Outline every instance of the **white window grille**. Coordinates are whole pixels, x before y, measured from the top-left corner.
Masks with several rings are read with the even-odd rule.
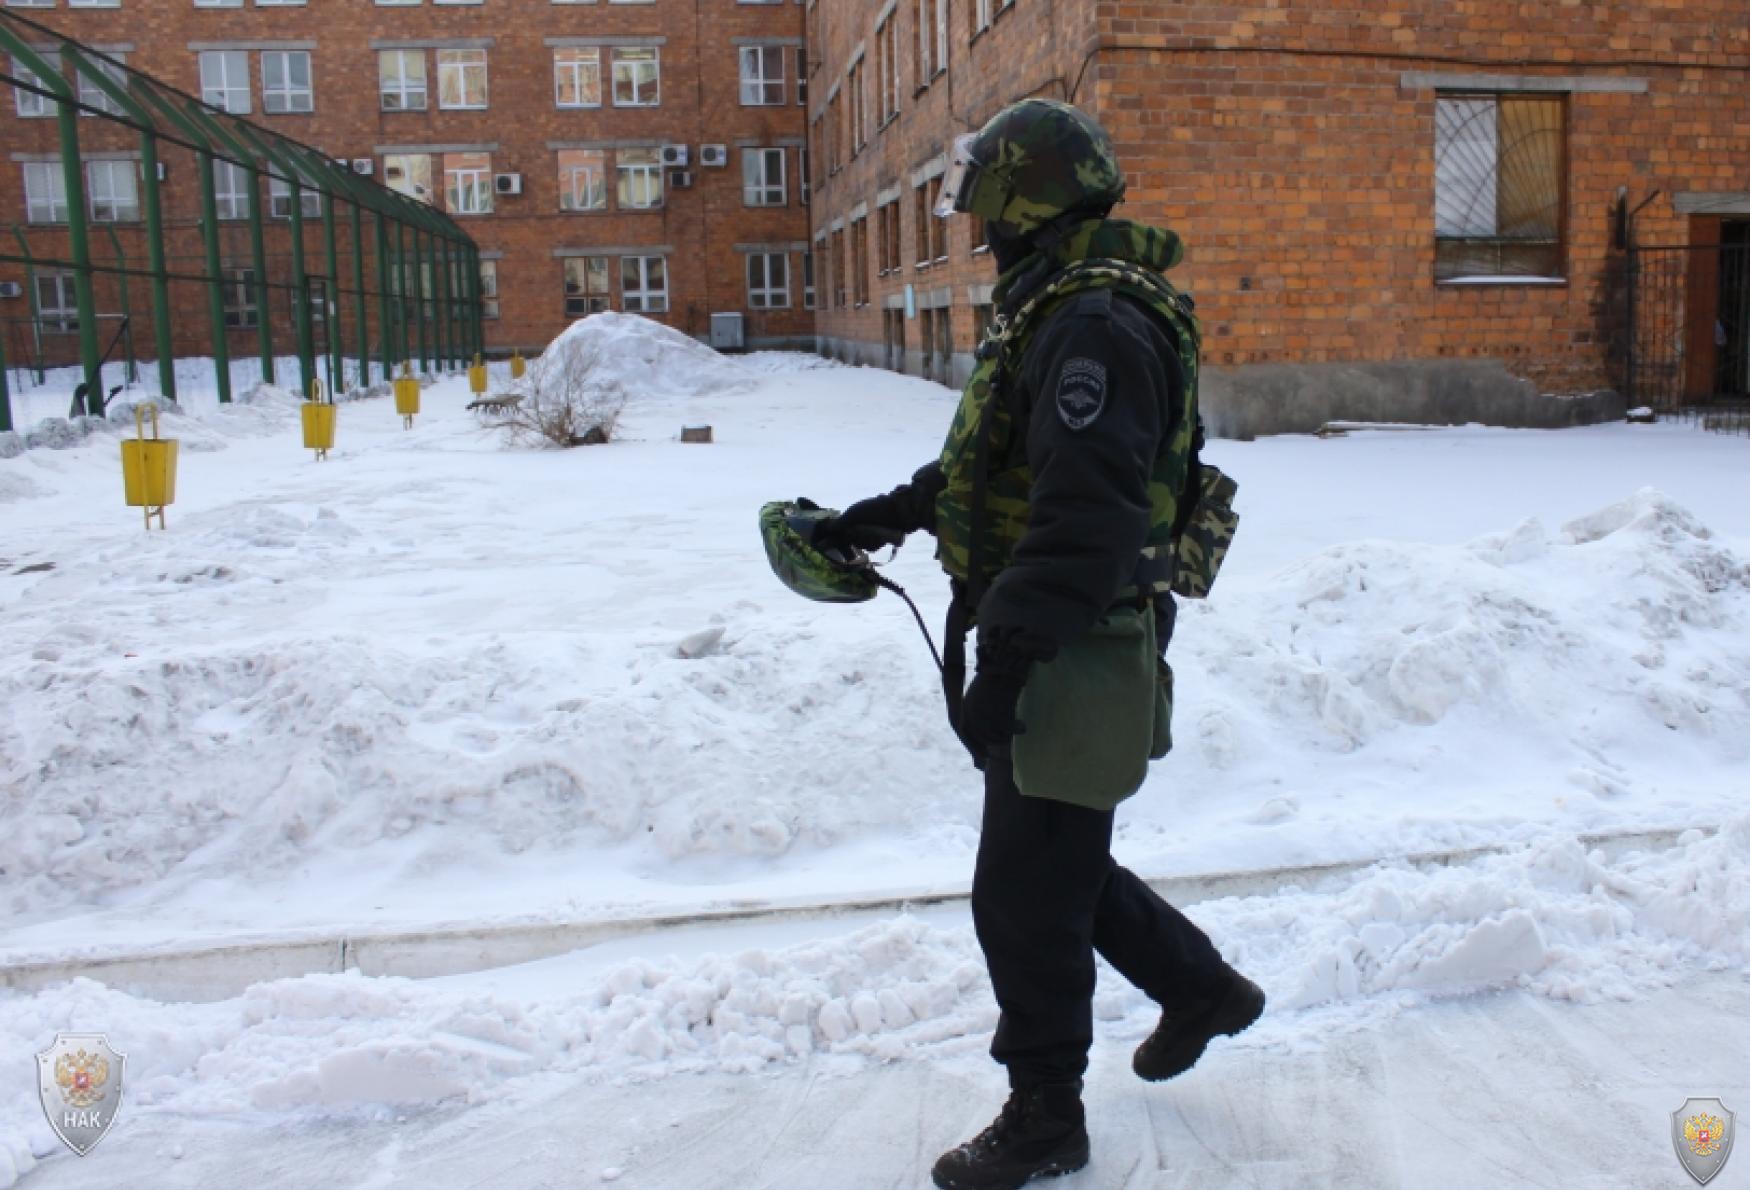
[[[756,253],[747,255],[747,276],[748,302],[751,309],[786,309],[790,306],[789,289],[788,256],[782,253]]]
[[[428,87],[425,51],[417,50],[387,50],[379,52],[379,98],[381,111],[424,111],[428,104]]]
[[[313,91],[310,55],[308,51],[262,51],[263,92],[263,111],[270,114],[308,113],[313,111]]]
[[[658,106],[660,102],[660,50],[655,47],[615,47],[612,52],[613,103],[618,107]]]
[[[617,153],[618,187],[618,206],[623,209],[648,209],[662,206],[664,199],[664,180],[659,149],[623,149]]]
[[[606,210],[608,205],[606,174],[606,153],[600,150],[560,150],[558,154],[558,185],[561,210],[581,212]]]
[[[28,162],[23,164],[27,219],[31,223],[63,223],[68,221],[69,215],[63,167],[60,161]]]
[[[745,106],[780,105],[785,103],[787,92],[784,61],[786,52],[782,47],[762,46],[740,47],[740,103]]]
[[[611,303],[609,257],[570,257],[563,260],[565,314],[570,317],[580,317],[610,309]]]
[[[787,202],[785,172],[785,150],[781,148],[743,149],[744,205],[760,207],[784,206]]]
[[[599,107],[602,101],[600,48],[596,47],[567,47],[554,50],[555,96],[556,106],[560,108],[580,108]]]
[[[621,285],[623,309],[629,312],[646,313],[659,313],[668,311],[668,294],[666,260],[663,256],[623,256],[621,260]]]
[[[443,109],[485,109],[488,105],[488,79],[487,52],[482,49],[438,50],[438,73],[439,107]]]
[[[91,161],[86,163],[86,183],[89,211],[93,222],[137,222],[140,218],[137,165],[133,160]]]

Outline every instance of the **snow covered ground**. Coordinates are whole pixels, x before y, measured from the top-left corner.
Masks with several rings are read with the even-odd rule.
[[[632,398],[615,445],[564,452],[512,450],[473,420],[463,379],[434,384],[410,432],[383,398],[345,404],[334,457],[317,464],[298,445],[295,400],[270,391],[223,410],[192,394],[166,426],[185,452],[168,532],[147,535],[121,498],[114,432],[0,461],[8,530],[0,550],[1,963],[351,931],[552,921],[965,886],[977,833],[978,786],[943,722],[931,661],[901,602],[826,608],[794,598],[768,574],[753,523],[761,502],[803,494],[837,506],[896,484],[937,449],[954,397],[934,384],[792,356],[711,360],[611,318],[612,362]],[[1609,427],[1553,433],[1470,429],[1212,444],[1209,456],[1241,482],[1242,530],[1214,598],[1180,617],[1176,750],[1120,815],[1119,857],[1148,876],[1381,859],[1384,865],[1275,894],[1206,901],[1193,914],[1271,992],[1274,1010],[1208,1080],[1211,1095],[1239,1096],[1259,1076],[1285,1087],[1250,1130],[1312,1104],[1353,1120],[1430,1035],[1481,1063],[1505,1044],[1452,997],[1509,986],[1499,1011],[1565,1030],[1573,1089],[1642,1079],[1650,1110],[1695,1093],[1696,1054],[1613,1051],[1605,1034],[1649,1022],[1659,1003],[1743,1019],[1750,939],[1750,482],[1745,443],[1680,427]],[[18,1070],[60,1029],[102,1029],[131,1056],[129,1113],[92,1159],[49,1161],[29,1184],[211,1185],[224,1165],[186,1155],[268,1127],[362,1161],[341,1185],[475,1185],[491,1162],[458,1158],[452,1182],[420,1151],[562,1101],[597,1105],[617,1122],[602,1135],[543,1137],[546,1171],[624,1168],[628,1186],[906,1185],[997,1096],[980,1057],[994,1013],[963,908],[950,905],[916,914],[635,937],[527,966],[416,982],[338,974],[272,982],[208,1004],[167,1003],[89,982],[0,999],[0,1056]],[[906,1103],[907,1118],[868,1143],[884,1161],[854,1180],[800,1175],[794,1135],[712,1183],[630,1121],[679,1122],[695,1155],[730,1148],[751,1115],[775,1112],[828,1143],[813,1117],[867,1081],[870,1104]],[[1260,1186],[1529,1184],[1532,1171],[1487,1148],[1463,1153],[1476,1175],[1424,1181],[1408,1156],[1231,1177]],[[1149,1006],[1108,975],[1099,994],[1101,1097],[1193,1114],[1196,1083],[1143,1093],[1111,1077],[1151,1021]],[[23,1080],[0,1088],[0,1186],[55,1146]],[[1208,1156],[1168,1159],[1179,1137],[1079,1179],[1086,1186],[1187,1185]],[[1563,1153],[1626,1186],[1675,1162],[1577,1142]],[[939,624],[944,584],[921,541],[888,568]],[[1577,834],[1687,831],[1664,850],[1588,853]],[[1482,845],[1507,852],[1446,868],[1389,862],[1407,853]],[[1327,1102],[1320,1087],[1351,1066],[1358,1086]],[[681,445],[680,427],[713,424],[715,445]],[[1444,1033],[1457,1012],[1488,1056]],[[753,1077],[752,1101],[728,1106],[730,1079]],[[1458,1084],[1422,1075],[1426,1107]],[[1422,1100],[1391,1106],[1399,1129]]]

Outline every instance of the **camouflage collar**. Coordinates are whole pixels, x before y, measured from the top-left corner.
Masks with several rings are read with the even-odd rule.
[[[1047,251],[1037,251],[1001,274],[993,290],[993,302],[999,306],[1018,306],[1025,296],[1074,261],[1089,259],[1114,259],[1163,273],[1183,260],[1183,245],[1176,232],[1126,220],[1091,219],[1073,226]]]

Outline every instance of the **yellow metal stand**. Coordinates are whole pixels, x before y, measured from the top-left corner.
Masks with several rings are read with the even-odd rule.
[[[472,393],[479,397],[486,394],[488,387],[487,369],[482,360],[481,356],[477,354],[472,365],[468,369],[469,382]]]
[[[150,531],[152,519],[156,514],[161,529],[165,528],[164,508],[174,502],[178,441],[161,438],[159,430],[159,413],[157,407],[140,405],[135,408],[137,439],[121,442],[125,500],[128,506],[144,508],[145,528]],[[146,438],[145,421],[147,408],[150,408],[152,437]]]
[[[525,376],[527,362],[519,352],[514,352],[510,362],[510,374],[513,379],[519,379]]]
[[[396,412],[404,418],[404,428],[412,428],[414,417],[419,413],[421,389],[419,379],[412,374],[410,361],[404,362],[402,374],[393,381]]]
[[[304,446],[314,451],[317,461],[325,460],[334,443],[336,430],[337,412],[331,393],[326,393],[322,380],[316,377],[311,383],[310,399],[301,409]]]

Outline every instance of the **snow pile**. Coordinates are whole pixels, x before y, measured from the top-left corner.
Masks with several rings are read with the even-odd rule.
[[[637,314],[603,310],[571,323],[530,366],[531,373],[549,367],[568,373],[579,369],[587,374],[592,388],[602,391],[619,391],[633,398],[648,395],[704,396],[750,388],[758,373],[743,362],[724,355],[684,333]]]
[[[583,980],[518,985],[514,968],[484,991],[470,978],[430,981],[318,975],[257,985],[237,999],[214,1004],[159,1004],[82,980],[34,996],[0,999],[0,1060],[18,1070],[59,1031],[102,1027],[129,1056],[129,1098],[135,1110],[225,1113],[245,1104],[265,1112],[330,1111],[500,1097],[508,1080],[542,1071],[664,1075],[693,1071],[746,1072],[811,1058],[888,1061],[983,1046],[996,1015],[972,931],[903,918],[783,948],[683,959],[638,958],[614,964]],[[1610,858],[1559,840],[1446,870],[1383,865],[1319,889],[1203,903],[1191,911],[1229,958],[1267,988],[1273,1009],[1238,1045],[1291,1048],[1312,1046],[1334,1029],[1357,1029],[1428,997],[1513,985],[1557,999],[1629,998],[1700,968],[1750,971],[1750,818],[1740,818],[1711,838],[1692,831],[1670,849]],[[1126,1047],[1154,1025],[1156,1007],[1105,968],[1094,1008],[1104,1040]],[[47,1153],[53,1145],[26,1082],[0,1090],[0,1151]]]
[[[418,575],[417,544],[373,541],[349,509],[280,502],[186,516],[175,534],[119,543],[64,562],[30,590],[36,630],[16,635],[0,685],[0,778],[11,828],[0,839],[4,910],[22,916],[70,910],[195,875],[264,879],[320,859],[356,869],[364,847],[397,844],[396,864],[431,876],[526,853],[581,856],[616,844],[668,881],[688,879],[675,864],[736,856],[761,861],[921,826],[946,837],[977,826],[977,796],[903,622],[839,616],[829,642],[748,609],[720,619],[710,648],[685,656],[696,633],[665,638],[604,631],[374,635],[428,589],[415,577],[370,600],[355,599],[327,634],[262,634],[253,626],[314,595],[299,585],[310,572],[342,576],[361,558]],[[1337,547],[1207,605],[1190,605],[1173,655],[1187,699],[1177,726],[1180,752],[1153,776],[1164,796],[1139,798],[1137,810],[1170,815],[1248,776],[1263,789],[1331,754],[1331,782],[1375,783],[1383,798],[1366,829],[1451,819],[1450,795],[1522,780],[1577,788],[1588,801],[1617,800],[1687,764],[1715,773],[1750,756],[1750,570],[1679,507],[1646,491],[1550,536],[1534,524],[1461,547],[1372,542]],[[1329,792],[1294,787],[1243,813],[1244,830],[1265,830],[1337,808]],[[137,654],[190,592],[206,593],[202,640],[168,654]],[[123,603],[97,623],[59,614],[97,586]],[[1365,842],[1385,855],[1428,842],[1387,836]],[[149,788],[116,773],[152,773]]]
[[[1641,758],[1666,769],[1685,752],[1717,766],[1750,757],[1750,567],[1681,507],[1650,488],[1550,535],[1535,519],[1460,547],[1369,540],[1330,548],[1291,566],[1267,584],[1238,584],[1212,603],[1187,605],[1173,658],[1198,694],[1199,720],[1177,725],[1210,769],[1286,765],[1292,753],[1407,749],[1446,744],[1441,763],[1471,765],[1480,781],[1516,749],[1567,745],[1576,757],[1575,783],[1606,798],[1627,788],[1612,774],[1640,748]]]

